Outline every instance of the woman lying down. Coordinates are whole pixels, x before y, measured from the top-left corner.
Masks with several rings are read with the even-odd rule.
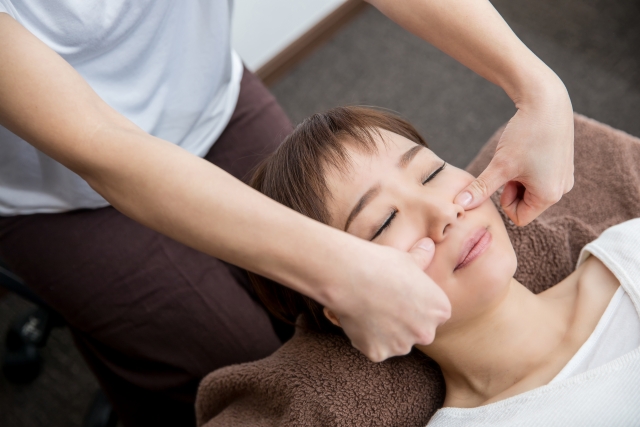
[[[536,296],[513,277],[518,262],[502,219],[491,200],[468,212],[453,202],[455,196],[474,179],[471,175],[438,159],[410,123],[385,112],[360,107],[338,108],[311,117],[298,126],[277,151],[256,172],[252,184],[258,190],[281,203],[312,218],[372,242],[407,251],[419,240],[428,237],[435,243],[433,260],[425,272],[443,289],[452,303],[452,318],[438,328],[433,344],[417,348],[436,361],[442,370],[446,384],[445,406],[434,415],[428,426],[487,425],[620,425],[640,425],[640,218],[610,228],[582,250],[577,269],[563,281]],[[293,320],[302,313],[313,327],[329,332],[339,332],[340,319],[314,301],[266,279],[253,276],[257,291],[269,309],[282,319]]]

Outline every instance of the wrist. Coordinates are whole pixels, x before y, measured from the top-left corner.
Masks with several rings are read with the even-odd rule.
[[[335,308],[342,306],[350,301],[350,296],[358,292],[354,287],[363,286],[372,261],[375,256],[375,245],[335,229],[335,234],[330,240],[330,256],[326,263],[317,272],[313,285],[316,301],[325,306]]]
[[[341,231],[329,227],[306,218],[297,218],[301,221],[294,227],[305,232],[289,235],[287,241],[281,238],[276,253],[263,271],[264,275],[311,298],[324,306],[333,308],[345,301],[350,293],[350,288],[361,283],[362,269],[366,267],[368,255],[374,245]]]
[[[314,300],[340,314],[357,311],[363,307],[359,306],[363,289],[369,283],[376,280],[376,267],[384,264],[387,257],[383,254],[388,250],[393,250],[363,240],[338,230],[334,230],[335,234],[330,240],[330,257],[313,276],[312,291],[314,295],[309,294]]]
[[[525,108],[529,106],[541,105],[545,105],[551,102],[556,102],[564,100],[569,101],[568,93],[564,84],[558,76],[544,63],[532,54],[533,59],[518,65],[508,78],[503,81],[502,87],[518,109]]]

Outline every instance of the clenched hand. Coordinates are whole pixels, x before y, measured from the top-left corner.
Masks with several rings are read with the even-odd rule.
[[[379,362],[390,357],[409,353],[414,344],[428,345],[434,340],[437,327],[450,318],[451,304],[442,289],[431,280],[424,271],[429,265],[433,257],[435,245],[430,238],[422,238],[407,254],[389,247],[367,244],[362,253],[358,254],[358,263],[366,267],[362,274],[369,276],[365,286],[361,277],[340,287],[341,293],[328,308],[337,315],[341,326],[352,342],[353,346],[361,351],[372,361]]]
[[[566,90],[560,82],[549,88],[547,93],[538,94],[536,99],[516,101],[517,113],[509,122],[500,139],[493,159],[480,176],[457,196],[456,202],[468,209],[476,208],[504,184],[504,189],[501,196],[500,203],[505,212],[516,225],[523,226],[529,223],[557,201],[572,188],[574,181],[573,147],[574,137],[573,110]]]

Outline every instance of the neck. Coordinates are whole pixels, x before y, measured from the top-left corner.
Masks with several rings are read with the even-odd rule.
[[[492,309],[479,316],[443,330],[431,345],[417,347],[438,363],[442,369],[447,388],[446,406],[457,406],[468,407],[480,405],[523,382],[546,365],[552,355],[560,346],[569,329],[573,306],[536,296],[513,278],[504,296]]]

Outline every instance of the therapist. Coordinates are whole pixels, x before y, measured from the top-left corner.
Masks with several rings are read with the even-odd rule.
[[[442,290],[423,273],[433,254],[432,241],[422,240],[408,253],[368,243],[294,213],[242,184],[253,167],[275,149],[292,127],[285,114],[259,80],[245,68],[230,46],[231,1],[225,0],[0,0],[0,255],[38,295],[65,317],[79,348],[114,405],[125,426],[193,424],[193,402],[199,379],[214,369],[267,356],[282,344],[263,308],[253,296],[245,273],[232,264],[271,278],[317,300],[336,313],[354,345],[375,361],[408,352],[413,344],[430,344],[437,326],[448,319],[451,307]],[[475,207],[503,185],[502,205],[514,223],[524,226],[569,191],[573,183],[573,116],[568,93],[559,78],[521,43],[487,0],[370,0],[387,16],[505,90],[517,107],[488,169],[456,198],[467,210]]]

